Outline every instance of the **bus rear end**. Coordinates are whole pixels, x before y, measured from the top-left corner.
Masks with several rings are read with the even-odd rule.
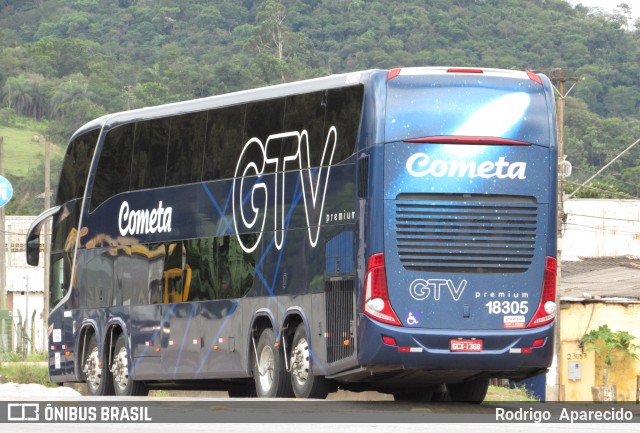
[[[384,124],[383,177],[375,197],[383,196],[370,230],[384,226],[384,234],[369,256],[365,274],[360,329],[359,362],[370,367],[381,388],[408,389],[446,382],[454,399],[482,400],[488,377],[526,378],[546,371],[552,360],[556,273],[556,163],[554,99],[548,78],[531,73],[498,70],[413,68],[390,71],[387,78],[386,115]]]

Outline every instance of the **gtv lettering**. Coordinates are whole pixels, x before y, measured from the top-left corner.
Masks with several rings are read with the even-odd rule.
[[[487,179],[495,177],[499,179],[526,179],[526,162],[519,162],[509,163],[503,156],[499,157],[497,161],[488,161],[478,162],[474,161],[452,160],[448,161],[435,159],[432,161],[430,156],[424,153],[419,152],[412,155],[407,159],[406,166],[407,171],[414,177],[423,177],[427,176],[438,177],[463,177],[474,178],[478,177]]]
[[[301,184],[309,240],[312,247],[317,245],[321,221],[332,161],[337,141],[337,129],[332,125],[327,134],[319,166],[312,176],[308,134],[306,130],[288,132],[270,135],[264,144],[258,137],[251,138],[245,145],[237,162],[233,184],[232,199],[233,221],[236,234],[241,247],[247,253],[253,252],[261,240],[265,227],[268,204],[273,203],[274,241],[276,249],[280,250],[284,242],[286,203],[287,194],[285,180],[285,171],[297,168]],[[258,232],[258,235],[251,244],[245,244],[240,235],[246,231]],[[275,172],[272,191],[262,179],[262,175],[268,172]],[[281,149],[289,149],[283,153]]]
[[[464,290],[467,284],[467,280],[461,280],[457,287],[454,282],[448,279],[431,279],[427,280],[421,279],[417,279],[412,282],[409,289],[411,295],[415,300],[422,301],[432,297],[435,301],[439,301],[441,296],[441,291],[448,289],[454,301],[458,301]]]

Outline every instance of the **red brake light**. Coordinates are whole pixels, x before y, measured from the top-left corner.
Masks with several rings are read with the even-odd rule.
[[[527,328],[538,327],[553,322],[556,316],[556,289],[557,263],[556,259],[551,257],[547,257],[542,290],[542,294],[538,308],[528,325]]]
[[[483,70],[482,69],[474,68],[451,68],[447,69],[448,74],[449,73],[468,73],[479,74],[483,74]]]
[[[364,285],[365,286],[363,302],[363,310],[366,315],[380,322],[397,326],[403,326],[392,308],[389,300],[385,267],[384,254],[380,253],[370,257],[367,268]]]
[[[527,71],[527,74],[530,79],[541,85],[543,84],[542,81],[542,79],[538,75],[531,71]]]
[[[396,77],[400,74],[401,70],[401,68],[396,68],[388,71],[387,76],[387,80],[390,80]]]
[[[529,143],[521,141],[498,137],[482,136],[431,136],[429,137],[416,138],[404,140],[405,142],[412,143],[424,143],[445,144],[478,145],[530,145]]]

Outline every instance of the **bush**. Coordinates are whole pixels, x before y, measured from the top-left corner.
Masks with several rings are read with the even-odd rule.
[[[6,108],[0,108],[0,126],[12,127],[16,126],[16,119],[17,117],[14,109],[4,107]]]

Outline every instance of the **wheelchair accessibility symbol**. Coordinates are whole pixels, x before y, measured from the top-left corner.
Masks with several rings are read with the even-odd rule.
[[[415,325],[419,324],[419,321],[415,318],[411,312],[409,312],[409,314],[406,320],[406,323],[409,325]]]

